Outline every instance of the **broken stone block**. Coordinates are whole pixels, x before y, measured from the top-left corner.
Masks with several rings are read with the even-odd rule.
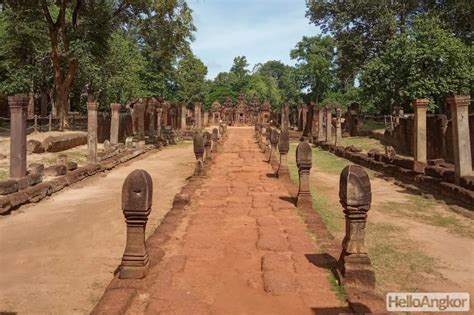
[[[10,180],[12,179],[0,182],[0,195],[5,195],[13,193],[18,191],[19,189],[19,185],[17,181],[15,180]]]
[[[67,169],[65,165],[54,165],[44,169],[44,173],[43,171],[44,176],[59,176],[64,175],[67,173]]]
[[[44,152],[44,148],[42,146],[41,141],[31,139],[27,141],[27,151],[29,154],[36,153],[42,153]]]
[[[87,144],[87,134],[78,133],[76,134],[72,134],[56,136],[50,136],[43,140],[42,145],[45,151],[50,152],[58,152],[70,149],[78,146]]]
[[[44,168],[44,164],[40,163],[30,163],[27,169],[27,173],[30,174],[43,174]]]
[[[71,162],[67,162],[66,165],[67,170],[70,171],[76,170],[78,167],[77,163],[72,161]]]

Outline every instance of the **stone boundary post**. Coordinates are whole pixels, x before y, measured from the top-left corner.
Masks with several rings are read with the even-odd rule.
[[[326,121],[326,142],[330,142],[332,137],[332,113],[330,108],[329,107],[325,107]]]
[[[301,141],[298,145],[296,151],[296,161],[298,169],[299,179],[299,188],[298,190],[296,206],[303,208],[308,207],[312,207],[312,198],[310,190],[309,179],[310,172],[312,165],[312,150],[306,138],[302,137]]]
[[[218,129],[217,128],[213,128],[212,133],[212,143],[211,152],[213,153],[217,153],[218,151],[218,146],[217,148],[219,138],[218,131]]]
[[[274,128],[271,132],[270,139],[271,148],[270,163],[272,166],[273,167],[277,168],[277,157],[276,157],[278,153],[277,152],[277,148],[279,141],[279,135],[278,130]]]
[[[181,107],[181,123],[180,127],[182,130],[186,129],[186,122],[187,108],[185,104],[182,104]]]
[[[159,107],[158,107],[156,111],[156,135],[157,137],[161,137],[162,135],[162,115],[163,109]]]
[[[324,122],[324,112],[319,106],[318,108],[318,127],[317,140],[319,141],[323,141],[325,137],[324,136],[324,130],[323,126]]]
[[[367,213],[371,205],[371,187],[369,178],[364,168],[358,165],[348,165],[342,171],[340,175],[339,191],[340,203],[344,209],[345,219],[345,236],[342,243],[342,251],[339,260],[340,270],[344,279],[344,284],[362,286],[371,289],[375,289],[375,277],[367,251],[365,243],[365,231],[367,219]]]
[[[153,185],[151,177],[145,170],[135,170],[128,175],[124,182],[122,190],[122,207],[127,226],[127,241],[120,268],[119,279],[136,279],[143,278],[147,275],[149,268],[149,255],[146,248],[145,237],[146,224],[151,211],[153,191]]]
[[[469,120],[469,114],[470,96],[452,96],[448,97],[447,101],[451,108],[452,122],[454,154],[455,174],[455,183],[459,186],[461,177],[472,175],[472,163],[470,139]],[[470,127],[474,129],[474,126]]]
[[[342,109],[338,108],[336,110],[336,132],[335,145],[337,146],[341,144],[342,137],[341,120],[341,110]]]
[[[207,131],[206,130],[203,134],[204,143],[205,153],[205,161],[208,162],[212,161],[212,154],[211,150],[212,146],[211,134]]]
[[[88,124],[87,133],[88,143],[87,141],[88,146],[88,150],[87,161],[90,163],[97,163],[97,129],[98,125],[97,114],[98,104],[95,102],[87,102],[88,118]]]
[[[196,159],[196,164],[195,169],[194,176],[205,176],[205,172],[203,158],[204,153],[205,149],[204,145],[204,141],[202,133],[198,131],[196,131],[193,136],[193,146],[194,152]]]
[[[278,150],[280,154],[280,160],[278,168],[276,174],[278,178],[284,177],[288,177],[289,179],[289,172],[287,156],[289,149],[289,134],[288,130],[285,130],[280,133],[279,137]]]
[[[271,139],[272,130],[273,128],[268,126],[266,129],[266,148],[265,153],[267,160],[268,163],[270,163],[272,154],[273,154],[272,150]]]
[[[121,105],[118,103],[113,103],[110,105],[111,109],[111,117],[110,142],[113,146],[114,145],[118,144],[119,138],[119,133],[120,115],[120,111]]]
[[[414,121],[414,171],[422,173],[423,172],[427,162],[427,152],[426,131],[427,133],[426,122],[427,120],[426,115],[428,103],[429,101],[426,99],[417,99],[413,101],[413,106],[415,114]]]
[[[8,101],[10,109],[10,177],[18,179],[26,176],[26,129],[27,109],[28,111],[29,97],[22,95],[17,95],[13,96],[9,96]]]

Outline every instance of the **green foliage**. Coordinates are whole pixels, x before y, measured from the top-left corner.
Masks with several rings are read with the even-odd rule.
[[[472,77],[468,48],[458,39],[441,27],[439,19],[420,17],[414,20],[412,28],[405,33],[398,35],[388,42],[385,49],[381,52],[380,56],[376,57],[364,66],[361,79],[361,86],[364,92],[364,98],[369,102],[373,103],[384,112],[389,112],[391,104],[399,104],[408,109],[413,98],[428,97],[434,102],[432,108],[441,102],[441,98],[451,92],[459,94],[468,94]]]
[[[290,53],[291,58],[297,60],[297,75],[299,76],[300,88],[307,90],[311,99],[322,99],[332,86],[334,82],[333,61],[335,54],[335,48],[333,39],[327,36],[325,37],[321,36],[309,37],[304,36],[303,38]]]
[[[191,53],[186,53],[183,58],[179,60],[176,73],[177,83],[177,99],[187,104],[197,101],[203,101],[205,98],[205,94],[207,87],[205,77],[207,73],[207,68],[201,60],[200,60]]]

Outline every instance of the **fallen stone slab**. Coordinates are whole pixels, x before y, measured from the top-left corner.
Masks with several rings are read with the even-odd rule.
[[[0,195],[7,195],[18,191],[19,189],[19,185],[17,181],[15,180],[10,180],[12,179],[0,182]]]
[[[31,139],[27,141],[27,153],[30,154],[34,153],[37,154],[42,153],[45,151],[43,147],[41,141]]]
[[[44,151],[49,152],[58,152],[66,150],[82,145],[87,144],[87,134],[83,133],[75,133],[71,134],[56,136],[50,136],[43,140],[42,145]]]
[[[54,165],[44,169],[44,173],[43,171],[44,176],[60,176],[66,174],[67,170],[66,166],[64,165]]]

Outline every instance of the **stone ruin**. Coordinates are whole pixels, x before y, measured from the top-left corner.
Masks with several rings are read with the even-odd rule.
[[[269,123],[271,114],[271,105],[267,100],[261,105],[257,97],[253,96],[251,101],[248,105],[242,92],[240,93],[237,100],[237,104],[234,105],[230,97],[226,97],[222,106],[218,101],[214,101],[211,107],[211,115],[213,123],[216,124],[222,122],[228,125],[250,125],[258,123]]]
[[[306,208],[312,207],[312,198],[310,190],[309,181],[309,176],[312,165],[312,150],[306,138],[302,137],[296,149],[296,163],[298,168],[299,180],[299,185],[296,203],[297,207]]]
[[[204,139],[202,133],[198,131],[197,130],[194,134],[193,139],[193,146],[194,152],[196,159],[196,164],[195,169],[194,176],[200,177],[205,176],[205,172],[204,163],[203,157],[205,152]]]

